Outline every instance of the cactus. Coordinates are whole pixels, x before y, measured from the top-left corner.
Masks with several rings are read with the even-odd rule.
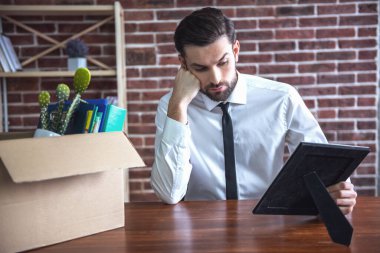
[[[75,73],[74,76],[74,82],[73,84],[75,93],[78,94],[78,93],[80,94],[84,92],[87,89],[91,79],[91,75],[89,70],[86,68],[78,68]]]
[[[60,128],[59,129],[58,133],[62,135],[66,132],[67,127],[70,121],[72,116],[75,111],[81,100],[81,94],[87,89],[91,79],[91,75],[89,70],[86,68],[78,68],[75,73],[74,76],[73,87],[74,85],[75,96],[66,114],[66,116],[62,123]]]
[[[63,119],[62,120],[64,106],[66,101],[68,100],[70,93],[70,89],[67,84],[61,83],[60,85],[59,83],[56,89],[56,95],[58,99],[58,107],[57,112],[53,120],[52,125],[52,131],[57,132],[58,130],[59,125],[62,123]]]
[[[38,97],[38,101],[40,106],[41,114],[40,112],[41,124],[42,129],[48,129],[49,122],[48,107],[48,106],[50,102],[50,95],[48,91],[41,91]]]
[[[38,101],[41,109],[40,119],[41,117],[41,125],[42,129],[50,130],[57,133],[61,135],[65,134],[69,123],[75,111],[82,100],[80,95],[87,89],[91,79],[91,75],[90,71],[86,68],[78,68],[75,73],[73,81],[75,96],[73,100],[66,113],[63,112],[65,103],[69,98],[70,94],[70,89],[67,84],[62,83],[57,86],[56,90],[56,94],[58,101],[58,108],[54,117],[48,116],[48,106],[50,103],[50,96],[49,92],[45,91],[41,91],[38,97]]]

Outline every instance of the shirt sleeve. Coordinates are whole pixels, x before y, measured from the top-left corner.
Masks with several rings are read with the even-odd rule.
[[[159,104],[156,116],[155,158],[152,168],[151,177],[151,185],[157,196],[166,203],[171,204],[176,204],[185,196],[191,172],[192,167],[190,163],[190,151],[188,143],[190,136],[190,131],[189,126],[167,117],[167,105],[161,100]]]
[[[301,141],[321,143],[328,143],[326,138],[317,121],[307,107],[298,92],[292,87],[288,100],[288,106],[286,116],[286,120],[288,128],[288,132],[286,136],[289,148],[290,153],[292,153]],[[351,182],[350,177],[345,181]]]
[[[307,107],[299,94],[294,87],[290,87],[289,94],[286,103],[285,116],[286,126],[288,130],[286,136],[286,141],[287,141],[290,153],[292,153],[301,141],[310,142],[323,143],[327,143],[327,140],[317,121]]]

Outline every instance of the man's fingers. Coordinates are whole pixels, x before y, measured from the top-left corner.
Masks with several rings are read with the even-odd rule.
[[[355,192],[353,184],[349,182],[340,182],[327,188],[328,191],[331,196],[334,200],[338,207],[339,207],[343,214],[348,214],[352,212],[356,202],[357,193]]]
[[[353,190],[354,188],[353,184],[352,183],[343,181],[344,182],[340,182],[334,185],[332,185],[328,187],[327,188],[328,192],[333,192],[341,190]]]
[[[356,204],[356,200],[353,198],[343,198],[339,199],[336,199],[336,201],[337,205],[341,207],[345,207],[354,206]]]
[[[342,190],[338,191],[330,192],[330,194],[333,199],[348,198],[355,198],[357,197],[357,193],[353,190]]]

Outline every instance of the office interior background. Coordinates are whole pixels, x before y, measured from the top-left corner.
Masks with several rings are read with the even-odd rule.
[[[379,71],[378,66],[379,34],[378,1],[325,0],[122,0],[121,4],[124,9],[126,76],[126,91],[128,115],[127,132],[132,142],[147,166],[143,168],[132,168],[129,172],[130,201],[157,201],[149,182],[151,167],[153,162],[155,129],[154,121],[158,100],[171,89],[179,63],[173,41],[173,33],[179,20],[196,9],[208,6],[218,7],[234,21],[241,46],[238,68],[239,72],[257,75],[290,84],[297,88],[308,107],[317,119],[330,142],[334,143],[369,146],[372,151],[351,177],[359,195],[379,196],[380,190],[379,167],[378,126],[379,111],[378,104],[378,91]],[[53,93],[58,83],[63,82],[71,83],[70,77],[47,77],[6,78],[7,86],[6,94],[8,119],[5,123],[10,132],[31,131],[35,129],[39,119],[39,109],[37,98],[39,91],[46,89]],[[57,40],[61,41],[101,20],[104,16],[71,15],[37,16],[18,16],[17,20]],[[115,67],[115,31],[113,20],[80,38],[89,46],[89,55]],[[50,43],[7,21],[2,19],[3,32],[10,37],[21,62],[50,47]],[[67,58],[64,49],[58,49],[24,67],[24,71],[31,70],[50,70],[65,69]],[[117,95],[115,77],[100,77],[93,77],[88,91],[84,94],[83,98],[101,98]],[[113,0],[2,0],[0,4],[19,5],[113,5]],[[98,69],[90,63],[89,69]]]

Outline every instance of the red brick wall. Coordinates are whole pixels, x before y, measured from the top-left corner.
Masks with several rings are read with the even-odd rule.
[[[172,40],[173,32],[178,21],[193,10],[206,6],[215,6],[220,8],[235,21],[241,46],[241,51],[238,67],[241,72],[253,74],[289,83],[296,87],[320,123],[330,142],[370,146],[372,151],[355,173],[352,179],[360,195],[375,195],[378,172],[377,163],[377,84],[378,25],[378,1],[323,0],[204,0],[200,1],[188,0],[126,0],[121,2],[125,10],[126,49],[127,55],[127,88],[129,131],[131,139],[148,166],[142,169],[134,169],[130,171],[131,201],[156,200],[149,183],[150,167],[153,161],[154,147],[154,120],[157,103],[160,97],[170,90],[178,64],[177,56]],[[57,79],[27,79],[9,80],[10,130],[22,130],[34,128],[38,117],[38,108],[34,98],[39,89],[48,87],[54,90]],[[84,38],[91,46],[91,54],[111,63],[113,59],[114,48],[112,42],[112,24]],[[42,41],[37,41],[18,29],[5,25],[7,34],[14,37],[21,58],[27,58],[29,53],[43,47]],[[51,24],[52,20],[69,24],[72,21],[61,17],[50,18],[48,22],[35,17],[28,22],[57,37],[66,37],[71,30],[62,25],[57,27]],[[108,78],[96,78],[87,96],[94,97],[105,96],[116,92],[115,80]],[[58,51],[42,60],[38,67],[65,66],[62,51]],[[83,0],[81,4],[109,4],[113,2],[109,0]],[[48,0],[35,2],[46,4],[63,4],[71,1]],[[11,4],[30,4],[30,1],[8,0]],[[83,29],[82,23],[74,29]]]

